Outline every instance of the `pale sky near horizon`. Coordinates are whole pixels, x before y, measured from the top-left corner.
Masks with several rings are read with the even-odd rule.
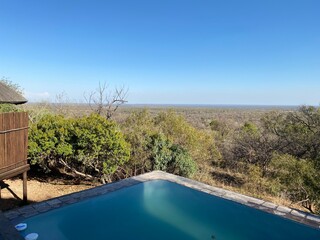
[[[128,101],[132,104],[229,104],[272,105],[320,105],[320,0],[314,0],[133,0],[47,0],[0,0],[0,78],[5,77],[21,86],[30,101],[53,100],[58,93],[65,92],[70,100],[78,102],[83,100],[83,93],[93,91],[100,82],[107,82],[111,88],[124,86],[129,89]]]

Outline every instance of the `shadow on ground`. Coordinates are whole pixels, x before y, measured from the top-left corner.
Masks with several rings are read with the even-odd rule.
[[[11,189],[10,190],[10,186],[2,181],[0,181],[0,185],[2,190],[6,189],[9,193],[10,192],[12,197],[8,198],[1,198],[0,201],[0,210],[2,211],[6,211],[15,208],[19,207],[32,203],[34,203],[34,201],[29,201],[26,203],[24,203],[22,199]]]
[[[31,180],[35,180],[41,182],[45,182],[45,183],[49,182],[52,184],[59,185],[63,185],[67,184],[72,185],[79,185],[79,184],[91,186],[95,186],[100,183],[87,180],[84,180],[83,178],[65,173],[57,171],[51,171],[48,173],[43,173],[40,169],[36,169],[34,166],[28,173],[28,179]]]
[[[235,187],[240,187],[245,183],[243,179],[239,177],[235,176],[225,172],[219,172],[215,171],[211,173],[213,178],[218,181],[230,186]]]

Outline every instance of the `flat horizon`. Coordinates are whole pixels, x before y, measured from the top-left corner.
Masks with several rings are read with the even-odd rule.
[[[172,104],[150,103],[127,103],[120,106],[121,107],[144,107],[165,108],[175,107],[180,108],[188,107],[199,108],[288,108],[293,109],[298,108],[301,106],[308,106],[319,107],[316,105],[285,105],[277,104],[279,105],[258,104],[192,104],[188,103],[184,104],[178,104],[172,103]],[[38,102],[30,101],[26,104],[34,105],[32,104],[41,104],[46,103],[56,105],[54,104],[71,105],[87,105],[87,103],[79,103],[75,102],[65,103],[60,103],[41,101]]]

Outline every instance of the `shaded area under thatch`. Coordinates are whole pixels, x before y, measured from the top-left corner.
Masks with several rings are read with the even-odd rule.
[[[27,99],[26,99],[21,95],[11,88],[4,83],[0,81],[0,104],[6,103],[15,104],[22,104],[27,102]]]

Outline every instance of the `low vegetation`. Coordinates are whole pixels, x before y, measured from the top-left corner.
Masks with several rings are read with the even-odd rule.
[[[310,211],[319,213],[320,209],[320,145],[319,141],[320,137],[320,108],[303,106],[297,110],[286,113],[282,112],[272,112],[262,117],[259,125],[248,122],[244,123],[242,127],[235,129],[231,137],[231,144],[222,144],[220,149],[224,153],[223,160],[219,167],[224,169],[243,174],[248,174],[249,178],[246,182],[251,187],[251,191],[261,191],[276,196],[283,197],[301,205]],[[257,180],[256,184],[250,182]]]

